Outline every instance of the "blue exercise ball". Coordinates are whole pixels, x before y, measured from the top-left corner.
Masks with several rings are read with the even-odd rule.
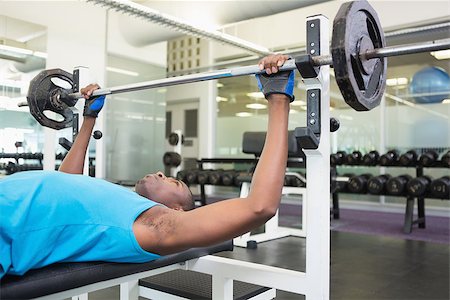
[[[435,103],[441,102],[449,96],[450,92],[450,76],[443,69],[436,67],[427,67],[415,73],[413,77],[409,87],[412,94],[424,94],[431,93],[434,95],[421,95],[413,96],[415,101],[422,104]]]

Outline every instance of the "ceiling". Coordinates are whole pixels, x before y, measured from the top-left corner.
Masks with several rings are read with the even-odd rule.
[[[251,19],[275,14],[316,4],[331,0],[267,0],[253,1],[243,0],[225,1],[221,0],[205,1],[190,1],[186,0],[176,1],[171,0],[157,1],[134,1],[140,4],[165,14],[179,18],[194,25],[211,30],[217,30],[226,25]],[[127,15],[121,15],[119,18],[120,28],[126,40],[135,46],[142,46],[179,37],[181,33],[172,30],[144,20],[131,17]],[[103,0],[91,0],[92,2],[101,4]]]

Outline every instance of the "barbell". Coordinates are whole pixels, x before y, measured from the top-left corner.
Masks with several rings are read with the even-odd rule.
[[[391,47],[386,47],[384,35],[377,14],[367,1],[353,1],[342,4],[334,19],[331,45],[330,49],[331,55],[317,55],[310,53],[288,60],[279,70],[284,71],[297,69],[302,73],[306,60],[311,68],[330,65],[334,68],[335,78],[345,102],[357,111],[366,111],[378,106],[385,91],[387,62],[386,57],[439,50],[450,49],[450,39],[446,39]],[[61,69],[43,70],[31,81],[27,97],[27,101],[31,114],[41,125],[56,129],[70,127],[73,119],[73,113],[71,109],[82,96],[81,93],[73,90],[73,75]],[[95,90],[91,96],[109,95],[140,90],[239,76],[265,73],[256,66],[245,66],[234,68],[193,74]],[[62,120],[52,119],[45,115],[44,111],[52,111],[61,116]],[[71,88],[64,88],[54,83],[55,78],[68,82]]]

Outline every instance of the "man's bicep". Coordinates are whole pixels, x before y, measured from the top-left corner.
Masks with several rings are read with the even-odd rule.
[[[247,199],[237,198],[219,202],[198,208],[188,212],[179,212],[167,217],[174,218],[166,223],[172,226],[172,236],[167,237],[167,244],[176,246],[175,248],[185,249],[193,247],[200,247],[212,245],[235,237],[249,231],[254,227],[264,223],[265,219],[254,210]]]

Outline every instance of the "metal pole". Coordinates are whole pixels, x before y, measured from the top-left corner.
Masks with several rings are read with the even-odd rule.
[[[374,58],[396,56],[410,54],[432,51],[436,51],[450,49],[450,39],[442,39],[440,40],[432,41],[424,43],[419,43],[387,47],[380,48],[369,51],[364,54],[361,54],[362,57],[366,59],[370,59]]]
[[[92,96],[108,95],[147,89],[171,86],[181,84],[232,77],[265,73],[265,70],[261,71],[258,66],[245,66],[231,69],[225,69],[221,70],[161,79],[110,88],[100,89],[94,91]],[[361,59],[369,59],[381,57],[386,57],[440,50],[450,49],[450,39],[443,39],[439,40],[424,43],[419,43],[396,46],[374,49],[361,54]],[[325,55],[321,56],[311,56],[314,66],[332,65],[332,59],[331,55]],[[287,60],[280,69],[281,71],[296,70],[295,59]],[[68,97],[77,98],[82,98],[81,93],[71,93]]]
[[[93,96],[107,95],[121,93],[147,89],[171,86],[181,84],[190,83],[223,78],[258,74],[265,73],[265,71],[261,71],[258,66],[245,66],[231,69],[227,69],[216,71],[207,72],[167,78],[121,86],[95,90],[92,95]],[[292,59],[287,61],[280,69],[281,71],[296,70],[295,60]],[[82,98],[81,93],[71,93],[68,97]]]
[[[374,49],[360,54],[360,58],[367,60],[375,58],[396,56],[433,51],[445,50],[450,49],[450,39],[443,39],[439,40],[431,41],[424,43],[417,43],[395,46],[386,47]],[[332,55],[324,55],[322,56],[313,56],[312,59],[314,65],[317,66],[328,65],[332,65]]]

